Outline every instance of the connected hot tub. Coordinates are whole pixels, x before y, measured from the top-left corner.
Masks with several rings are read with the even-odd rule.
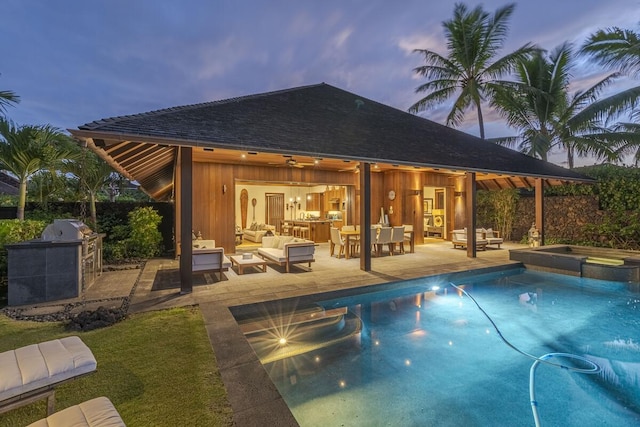
[[[553,272],[595,279],[628,282],[640,282],[640,252],[591,247],[567,245],[551,245],[533,248],[510,250],[510,260],[520,261],[528,268],[549,272]]]

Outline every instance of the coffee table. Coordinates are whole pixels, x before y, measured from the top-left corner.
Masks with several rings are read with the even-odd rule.
[[[249,267],[262,267],[262,272],[266,272],[267,264],[265,260],[253,255],[252,258],[244,259],[242,255],[238,255],[234,256],[229,256],[233,266],[235,264],[238,268],[238,275],[242,275],[244,272],[244,268]]]

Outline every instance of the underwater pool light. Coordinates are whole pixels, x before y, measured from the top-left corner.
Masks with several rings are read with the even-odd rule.
[[[440,286],[435,285],[431,287],[431,290],[436,291],[440,289]]]

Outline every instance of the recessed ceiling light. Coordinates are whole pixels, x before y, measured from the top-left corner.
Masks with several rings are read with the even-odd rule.
[[[242,153],[244,154],[241,154],[241,158],[244,158],[242,159],[246,158],[246,154]]]

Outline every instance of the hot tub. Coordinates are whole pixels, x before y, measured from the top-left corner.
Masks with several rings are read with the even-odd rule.
[[[533,248],[510,250],[510,260],[519,261],[525,264],[527,268],[550,272],[554,272],[576,276],[605,280],[628,282],[640,282],[640,252],[602,248],[567,245],[551,245]]]

